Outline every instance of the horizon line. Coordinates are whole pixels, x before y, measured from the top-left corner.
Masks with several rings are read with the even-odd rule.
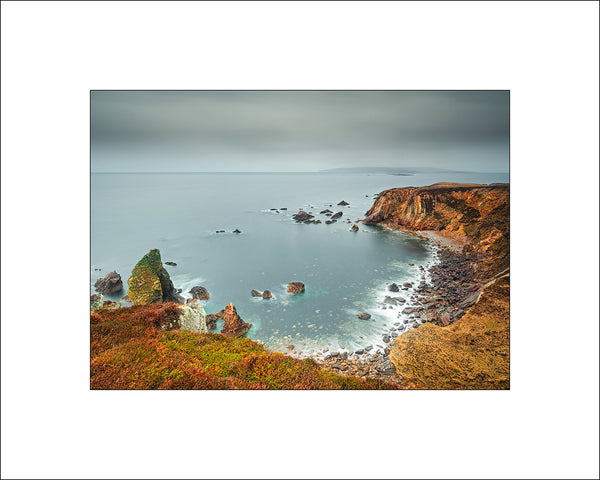
[[[270,173],[291,174],[319,173],[320,174],[341,174],[345,173],[350,174],[374,174],[393,175],[393,173],[365,172],[337,172],[318,170],[316,171],[89,171],[93,174],[191,174],[225,174],[229,173],[258,174]],[[459,171],[448,171],[444,172],[404,172],[409,175],[420,174],[445,174],[466,173],[489,174],[509,174],[509,171],[503,172]]]

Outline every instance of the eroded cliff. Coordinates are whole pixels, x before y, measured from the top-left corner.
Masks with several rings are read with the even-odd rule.
[[[472,265],[474,275],[484,289],[476,291],[477,301],[463,316],[450,325],[442,326],[428,322],[398,337],[391,345],[389,357],[405,388],[444,389],[509,389],[509,267],[510,263],[509,240],[509,217],[510,203],[508,184],[479,185],[475,184],[439,183],[427,187],[411,187],[386,190],[380,194],[364,220],[368,224],[381,224],[393,229],[411,231],[419,234],[433,232],[459,241],[463,246],[462,252]],[[470,306],[476,299],[464,298]]]
[[[400,229],[414,231],[434,231],[461,241],[465,246],[465,253],[477,256],[479,267],[478,276],[490,278],[509,267],[509,188],[507,184],[480,185],[476,184],[438,183],[430,186],[399,188],[387,190],[380,193],[374,204],[367,213],[367,217],[363,222],[369,224],[382,224],[393,229]]]

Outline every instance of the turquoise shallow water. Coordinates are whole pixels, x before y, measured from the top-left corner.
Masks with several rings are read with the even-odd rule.
[[[372,204],[374,194],[388,188],[448,181],[484,183],[509,181],[506,175],[472,174],[398,176],[358,174],[91,174],[91,291],[96,280],[113,269],[120,273],[125,283],[137,261],[152,248],[159,248],[163,261],[177,262],[177,266],[166,266],[176,287],[188,298],[191,286],[201,285],[207,288],[212,298],[203,304],[207,313],[214,313],[233,301],[242,319],[255,324],[246,335],[282,351],[289,343],[308,354],[327,348],[352,351],[368,345],[383,345],[381,338],[402,309],[380,309],[389,282],[420,281],[419,266],[432,261],[432,251],[427,242],[407,234],[360,224],[359,232],[351,232],[346,219],[361,220]],[[296,224],[291,218],[300,208],[325,221],[327,217],[318,213],[326,208],[343,212],[342,218],[332,225]],[[289,281],[303,281],[307,292],[298,296],[287,295],[286,286]],[[250,289],[270,290],[275,298],[269,300],[251,297]],[[355,315],[362,310],[373,315],[370,321],[359,320]],[[105,298],[118,301],[125,291]],[[342,200],[351,203],[348,207],[336,206]],[[230,233],[235,229],[241,230],[241,234]]]

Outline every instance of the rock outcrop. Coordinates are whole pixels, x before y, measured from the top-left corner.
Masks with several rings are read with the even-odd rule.
[[[206,333],[208,330],[206,320],[206,314],[202,306],[195,304],[192,305],[179,306],[180,313],[179,320],[179,327],[182,329]]]
[[[431,230],[460,241],[465,244],[464,253],[479,255],[479,276],[490,278],[497,273],[509,267],[509,214],[510,202],[508,184],[481,185],[476,184],[438,183],[427,187],[412,187],[391,189],[381,192],[368,213],[363,223],[369,224],[382,224],[393,229],[404,229],[412,231]]]
[[[287,292],[289,293],[296,294],[303,293],[305,290],[305,285],[301,282],[290,282],[288,285]]]
[[[192,296],[193,299],[202,300],[209,300],[210,296],[209,292],[204,287],[200,286],[193,286],[189,292],[193,297]]]
[[[118,292],[122,290],[123,286],[122,280],[120,275],[115,271],[108,273],[103,279],[98,279],[95,283],[95,288],[99,293],[104,294],[110,294]]]
[[[305,221],[309,220],[314,217],[314,216],[304,211],[300,210],[297,214],[291,217],[298,222]]]
[[[225,323],[221,331],[221,334],[230,337],[238,338],[245,334],[252,326],[252,324],[244,322],[238,315],[233,303],[229,303],[224,310],[224,317]]]
[[[135,305],[147,305],[156,303],[167,302],[183,303],[183,299],[176,291],[168,273],[164,268],[161,261],[160,253],[158,249],[152,249],[136,264],[128,281],[129,288],[127,294],[130,301]]]
[[[217,326],[217,320],[220,320],[224,319],[225,311],[224,309],[223,309],[216,313],[206,315],[206,323],[208,330],[212,330],[216,328]]]

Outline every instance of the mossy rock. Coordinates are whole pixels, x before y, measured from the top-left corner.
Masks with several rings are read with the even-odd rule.
[[[173,288],[168,272],[164,268],[161,259],[160,253],[158,249],[152,249],[136,264],[128,281],[129,288],[127,293],[130,300],[134,305],[146,305],[163,302],[166,293],[170,293]]]

